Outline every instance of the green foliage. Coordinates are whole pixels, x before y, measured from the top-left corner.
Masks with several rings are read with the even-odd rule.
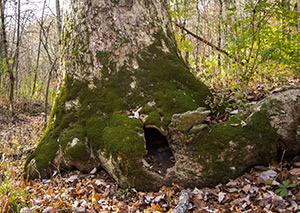
[[[194,14],[193,6],[198,2],[197,1],[181,0],[171,0],[170,3],[170,14],[172,18],[172,19],[179,20],[183,20],[190,19]],[[182,31],[176,28],[175,33],[175,38],[177,42],[178,48],[181,51],[185,52],[189,52],[193,50],[195,45],[191,42],[193,41],[187,37],[185,32]]]
[[[288,179],[286,180],[285,180],[278,186],[279,188],[275,190],[275,193],[281,196],[282,197],[284,197],[288,195],[288,190],[297,186],[297,184],[290,184],[290,180]]]
[[[188,18],[192,16],[193,14],[193,5],[197,3],[197,1],[191,0],[171,0],[170,3],[170,14],[172,18]]]
[[[7,198],[6,203],[7,206],[4,207],[2,206],[3,209],[0,209],[5,211],[5,207],[7,211],[7,209],[13,210],[13,212],[20,212],[21,208],[24,207],[28,206],[26,203],[26,198],[28,195],[28,191],[23,189],[24,190],[16,188],[16,184],[13,179],[13,174],[7,174],[11,177],[6,178],[2,181],[0,181],[0,192],[2,196]]]
[[[290,69],[299,74],[300,62],[299,58],[300,48],[299,42],[300,38],[299,30],[296,26],[299,21],[300,15],[299,13],[286,9],[287,5],[282,4],[281,1],[270,2],[266,0],[255,2],[246,2],[242,7],[240,16],[236,16],[235,13],[237,13],[236,9],[230,8],[227,12],[227,19],[223,20],[222,27],[232,29],[229,33],[225,35],[227,44],[226,49],[234,60],[231,65],[236,71],[237,77],[247,86],[248,84],[258,72],[265,72],[269,63],[274,63],[278,66],[281,66]]]
[[[175,36],[179,49],[184,55],[189,52],[189,65],[193,70],[197,77],[216,88],[221,86],[237,90],[246,90],[253,82],[265,82],[280,81],[295,76],[300,76],[300,34],[299,32],[300,12],[293,10],[293,5],[284,1],[276,0],[246,1],[240,0],[234,3],[223,4],[222,11],[218,10],[220,6],[217,1],[208,3],[204,6],[194,1],[180,0],[172,0],[170,4],[170,14],[175,23],[180,24],[224,51],[217,51],[205,42],[198,42],[192,37],[179,28],[175,27]],[[196,16],[202,16],[208,18],[205,22],[197,20]]]
[[[1,62],[0,60],[0,73],[2,74],[3,73],[7,73],[8,67],[7,66],[7,62],[5,58],[3,58]],[[3,80],[1,79],[0,79],[1,81]]]

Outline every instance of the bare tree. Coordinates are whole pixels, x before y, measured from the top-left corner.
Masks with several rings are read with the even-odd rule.
[[[0,0],[0,6],[1,18],[2,28],[3,50],[4,48],[3,61],[5,67],[6,65],[6,69],[8,73],[9,79],[9,86],[10,84],[9,91],[9,97],[10,111],[13,116],[14,114],[14,103],[13,105],[14,97],[14,89],[15,77],[13,73],[13,66],[11,65],[13,62],[12,60],[11,62],[8,52],[8,48],[7,33],[5,23],[5,6],[7,1],[5,0]]]
[[[18,0],[17,15],[17,31],[16,44],[14,56],[14,61],[15,79],[15,92],[17,97],[18,91],[18,85],[19,77],[18,73],[19,65],[19,59],[20,41],[21,41],[20,30],[21,12],[21,5],[20,0]]]
[[[61,16],[60,5],[60,1],[58,0],[56,0],[56,14],[57,26],[59,38],[60,41],[61,37],[61,27],[62,29],[61,20]],[[59,43],[60,45],[60,42]]]
[[[31,96],[33,97],[35,93],[36,89],[37,78],[39,66],[40,56],[41,47],[42,39],[42,28],[44,21],[44,15],[46,4],[46,0],[44,0],[44,2],[43,6],[41,19],[40,24],[39,37],[38,44],[37,55],[36,62],[36,66],[34,74],[34,80],[32,89],[32,93]]]

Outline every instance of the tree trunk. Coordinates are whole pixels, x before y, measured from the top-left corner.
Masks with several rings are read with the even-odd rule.
[[[41,46],[42,40],[42,30],[44,23],[44,15],[46,4],[46,0],[44,0],[42,12],[40,27],[39,34],[39,40],[37,52],[36,65],[35,71],[34,74],[34,79],[32,88],[32,92],[31,97],[33,98],[34,95],[36,90],[36,86],[38,73],[40,57]]]
[[[61,22],[61,18],[60,5],[60,1],[58,0],[56,0],[56,18],[58,34],[59,39],[59,43],[60,45],[61,33],[61,29],[62,27]]]
[[[20,0],[18,0],[17,17],[17,32],[16,43],[14,59],[15,77],[15,95],[17,98],[19,91],[19,57],[19,53],[21,37],[20,34],[20,28],[21,10]]]
[[[134,187],[139,190],[155,190],[161,186],[175,183],[185,186],[200,186],[209,185],[234,177],[253,164],[269,162],[274,156],[278,135],[275,128],[271,124],[268,111],[261,110],[253,111],[253,115],[245,113],[225,124],[210,126],[203,124],[210,111],[206,101],[211,98],[208,88],[196,79],[188,70],[178,52],[172,31],[166,1],[154,0],[130,0],[124,1],[83,0],[72,3],[65,19],[68,23],[64,27],[62,38],[62,69],[60,89],[55,101],[46,130],[38,146],[32,155],[27,159],[25,169],[25,178],[50,177],[55,169],[78,169],[85,172],[102,167],[123,187]],[[250,153],[249,158],[245,157],[246,153],[262,148],[262,151]],[[245,128],[240,125],[241,119],[248,123]],[[262,156],[256,157],[260,152]]]
[[[5,21],[5,8],[6,0],[0,0],[0,11],[1,19],[2,27],[1,25],[3,43],[4,55],[4,66],[7,66],[7,70],[9,78],[10,87],[9,88],[9,96],[10,110],[12,117],[14,114],[14,107],[13,103],[14,99],[14,87],[15,77],[14,77],[12,65],[10,63],[8,55],[8,45],[6,32]]]
[[[48,110],[48,103],[49,105],[48,101],[49,91],[50,84],[52,73],[52,72],[55,68],[56,63],[57,59],[56,57],[54,61],[50,60],[49,61],[51,64],[51,66],[48,77],[47,82],[45,94],[45,99],[44,116],[44,131],[47,127]],[[47,57],[50,59],[52,59],[49,56]]]

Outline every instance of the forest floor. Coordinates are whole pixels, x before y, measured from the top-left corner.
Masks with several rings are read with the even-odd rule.
[[[28,181],[23,179],[22,175],[26,158],[31,153],[43,134],[44,119],[42,115],[43,105],[24,101],[17,103],[17,118],[11,119],[7,104],[0,98],[0,154],[1,159],[0,170],[0,212],[21,212],[25,213],[36,212],[143,212],[171,212],[178,204],[180,193],[183,189],[179,186],[163,187],[158,191],[152,192],[140,192],[133,189],[121,189],[113,179],[103,170],[94,170],[89,174],[85,174],[78,171],[55,173],[51,179]],[[251,168],[241,176],[224,184],[220,184],[212,188],[199,188],[187,189],[189,196],[188,212],[300,212],[300,156],[287,160],[283,157],[269,165],[261,165]],[[232,91],[227,91],[227,98],[234,105],[241,107],[259,100],[271,93],[296,87],[292,85],[287,87],[279,86],[272,88],[256,88],[249,92],[242,103],[236,100],[236,94]],[[211,118],[210,123],[220,122],[228,116]]]

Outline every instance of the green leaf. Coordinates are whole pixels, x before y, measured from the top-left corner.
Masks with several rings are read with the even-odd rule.
[[[288,179],[286,180],[285,180],[281,183],[283,183],[283,186],[288,186],[290,182],[290,180]]]
[[[266,180],[262,182],[267,185],[272,185],[273,184],[273,180]]]
[[[288,188],[292,188],[297,186],[297,184],[291,184],[287,186]]]
[[[227,18],[229,18],[233,16],[235,14],[233,13],[229,13],[227,16]]]

